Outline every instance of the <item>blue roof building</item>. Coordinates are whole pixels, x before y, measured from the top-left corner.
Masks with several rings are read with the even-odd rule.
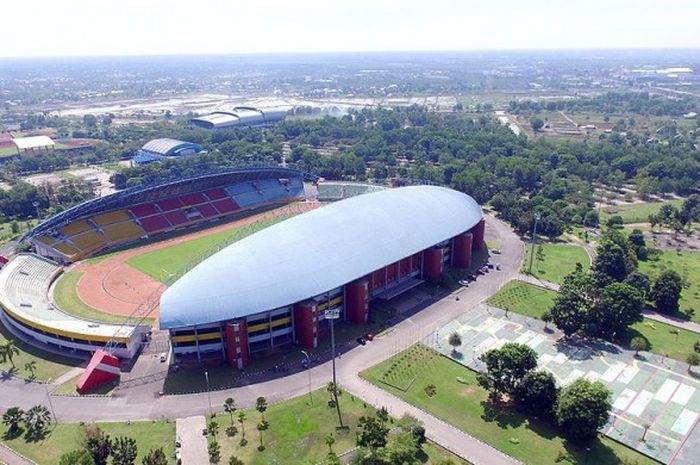
[[[138,164],[150,163],[156,161],[162,161],[169,158],[193,156],[202,153],[204,150],[201,145],[190,142],[167,138],[159,138],[147,142],[142,148],[138,150],[136,154],[133,158],[133,161]]]
[[[438,281],[445,263],[468,268],[472,251],[483,247],[483,215],[480,206],[468,195],[444,187],[413,186],[380,191],[346,199],[291,218],[238,241],[202,262],[173,284],[160,298],[160,326],[171,331],[175,353],[183,354],[206,351],[224,351],[232,366],[244,366],[250,353],[293,341],[305,347],[316,347],[326,310],[338,309],[344,319],[359,323],[367,321],[369,299],[390,298],[427,280]]]

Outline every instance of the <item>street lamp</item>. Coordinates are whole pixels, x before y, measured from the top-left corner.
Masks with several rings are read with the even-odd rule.
[[[531,253],[529,266],[528,270],[528,274],[531,274],[532,265],[533,265],[534,254],[536,243],[537,225],[542,216],[538,213],[535,213],[534,218],[534,223],[532,236],[531,241]]]
[[[326,319],[330,320],[331,335],[332,365],[332,374],[333,380],[334,398],[338,414],[339,422],[341,428],[343,428],[343,424],[337,394],[336,367],[335,341],[334,330],[334,321],[340,317],[340,312],[337,308],[335,309],[330,309],[325,311],[324,315]]]
[[[48,387],[52,380],[53,379],[49,378],[44,385],[48,403],[54,420],[54,423],[57,424],[57,419],[54,408],[52,402]]]
[[[307,364],[308,378],[308,384],[310,403],[312,407],[313,405],[313,401],[311,387],[311,375],[310,368],[311,362],[309,354],[305,351],[301,349],[301,353],[305,356]]]
[[[210,417],[213,416],[212,405],[211,406],[210,386],[208,374],[208,371],[204,371],[207,389],[207,393],[209,409]]]
[[[33,201],[32,205],[35,207],[36,211],[36,217],[38,223],[40,219],[39,202],[37,201]]]

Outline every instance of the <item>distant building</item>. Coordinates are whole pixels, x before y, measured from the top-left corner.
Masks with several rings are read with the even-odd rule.
[[[190,123],[196,126],[208,129],[218,129],[234,127],[264,126],[274,124],[286,118],[287,110],[278,108],[260,109],[249,107],[235,107],[231,112],[219,111],[191,119]]]
[[[48,136],[40,135],[42,136],[36,136],[16,138],[12,139],[12,141],[16,147],[18,155],[38,155],[54,151],[55,147],[54,141]]]
[[[194,156],[204,152],[203,147],[199,144],[167,138],[161,138],[152,140],[139,149],[133,159],[134,163],[139,164],[143,164],[177,158]]]

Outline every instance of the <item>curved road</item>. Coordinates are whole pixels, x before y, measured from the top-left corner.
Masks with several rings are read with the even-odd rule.
[[[472,283],[397,324],[394,329],[365,346],[358,346],[343,354],[337,361],[338,382],[345,390],[377,407],[386,406],[393,415],[399,416],[407,412],[422,420],[431,439],[477,465],[513,465],[519,462],[489,446],[359,378],[358,372],[377,363],[408,347],[490,296],[509,280],[517,275],[523,259],[523,244],[507,225],[487,215],[487,237],[492,237],[499,241],[502,254],[491,259],[501,265],[501,271],[493,271]],[[54,411],[60,421],[119,421],[185,417],[204,414],[208,407],[207,393],[154,397],[153,384],[125,389],[111,397],[51,397]],[[211,393],[212,405],[221,406],[226,398],[232,396],[241,407],[253,406],[258,396],[266,396],[271,403],[308,393],[309,385],[308,372],[300,372],[269,381]],[[48,404],[46,386],[17,379],[0,380],[0,411],[16,405],[26,409],[38,403]],[[311,388],[323,387],[331,378],[331,361],[311,368]]]

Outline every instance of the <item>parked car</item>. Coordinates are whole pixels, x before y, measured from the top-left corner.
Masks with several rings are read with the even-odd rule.
[[[363,337],[368,341],[372,341],[374,338],[374,334],[370,332],[368,332],[363,335]]]
[[[366,340],[362,337],[358,337],[356,340],[358,343],[359,344],[363,346],[366,345]]]
[[[499,249],[492,249],[491,252],[494,254],[499,255],[503,252]]]
[[[466,287],[469,285],[469,281],[467,280],[459,280],[458,283],[460,285]]]
[[[161,363],[166,362],[167,358],[167,354],[168,353],[164,352],[160,354],[159,358]]]

